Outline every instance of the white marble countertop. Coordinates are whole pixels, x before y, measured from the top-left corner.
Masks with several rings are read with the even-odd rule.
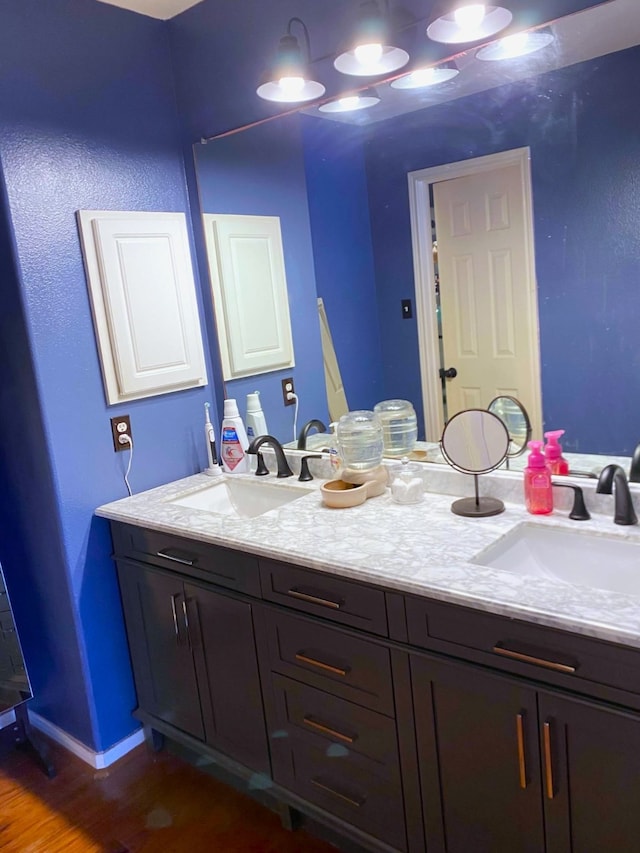
[[[451,494],[470,494],[456,488],[462,475],[446,470],[442,482],[450,478],[446,494],[426,492],[423,502],[412,506],[394,504],[389,492],[350,509],[329,509],[322,504],[317,480],[305,486],[292,479],[278,481],[272,474],[265,480],[281,486],[302,486],[304,496],[254,519],[223,516],[170,503],[176,497],[210,486],[215,480],[201,473],[97,508],[99,516],[274,558],[410,594],[415,594],[550,626],[640,648],[640,576],[637,597],[484,567],[471,562],[476,555],[520,524],[526,522],[640,542],[640,526],[622,527],[613,524],[613,506],[607,515],[593,515],[591,522],[569,522],[565,509],[545,517],[529,515],[521,504],[509,501],[503,514],[483,519],[468,519],[451,514]],[[521,494],[521,479],[509,474],[504,480],[494,479],[492,489],[485,486],[490,478],[482,478],[484,494],[494,494],[502,488],[505,499]]]

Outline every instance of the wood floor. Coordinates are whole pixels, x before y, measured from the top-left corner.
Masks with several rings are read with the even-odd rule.
[[[282,828],[278,817],[262,806],[167,752],[153,753],[142,745],[108,770],[96,771],[60,748],[52,747],[51,752],[58,774],[52,781],[23,753],[15,751],[0,760],[0,850],[6,853],[140,853],[272,853],[336,853],[335,849],[301,831],[290,833]]]

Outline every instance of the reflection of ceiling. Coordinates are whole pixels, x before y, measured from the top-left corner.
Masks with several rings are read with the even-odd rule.
[[[110,4],[152,17],[163,20],[169,19],[177,15],[200,2],[202,0],[99,0],[97,1]]]
[[[475,58],[476,47],[455,58],[461,73],[451,81],[434,87],[420,90],[397,90],[387,84],[375,84],[381,102],[371,109],[350,113],[322,113],[313,107],[304,111],[325,119],[347,123],[365,125],[476,93],[628,48],[640,44],[640,0],[612,0],[606,3],[560,19],[551,25],[555,42],[538,53],[517,59],[494,62],[480,61]]]

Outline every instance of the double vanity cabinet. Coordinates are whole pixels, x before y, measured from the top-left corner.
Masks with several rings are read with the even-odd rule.
[[[626,853],[640,849],[640,650],[606,641],[371,584],[167,532],[111,520],[113,542],[139,704],[134,714],[151,729],[210,756],[253,788],[269,789],[279,802],[325,825],[351,849],[432,853]]]

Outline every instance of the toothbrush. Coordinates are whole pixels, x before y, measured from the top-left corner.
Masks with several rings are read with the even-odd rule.
[[[213,473],[219,469],[216,450],[215,437],[213,426],[210,419],[210,403],[205,401],[205,434],[207,445],[208,466],[207,473]]]

